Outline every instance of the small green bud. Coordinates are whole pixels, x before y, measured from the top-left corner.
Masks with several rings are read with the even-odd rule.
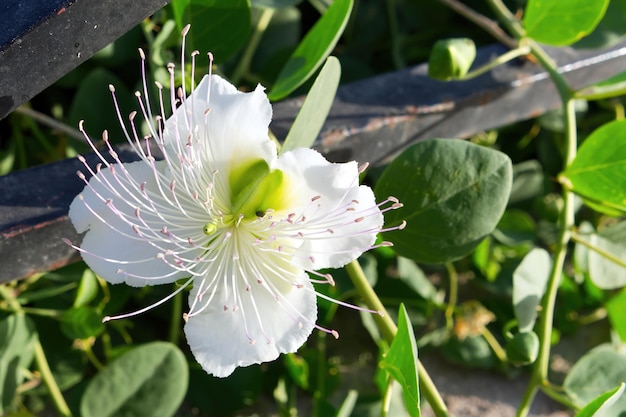
[[[467,38],[457,38],[437,41],[433,47],[429,59],[429,76],[435,79],[443,81],[447,81],[461,78],[467,74],[476,56],[476,47],[473,41]]]
[[[507,357],[510,363],[521,366],[533,363],[537,358],[539,350],[539,340],[537,335],[532,331],[530,332],[524,332],[518,333],[510,340],[508,342],[506,346],[506,351]]]

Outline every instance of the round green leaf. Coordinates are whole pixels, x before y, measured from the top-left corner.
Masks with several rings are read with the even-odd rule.
[[[597,129],[583,142],[575,159],[571,165],[561,176],[561,181],[566,184],[576,193],[597,203],[619,210],[626,211],[626,145],[626,119],[608,123]]]
[[[281,71],[273,87],[268,95],[271,101],[278,100],[285,97],[308,79],[324,61],[329,55],[341,36],[350,16],[354,0],[335,0],[304,38],[293,53]]]
[[[386,168],[377,184],[375,193],[379,199],[394,196],[404,204],[402,208],[388,212],[385,219],[386,226],[394,227],[406,220],[407,224],[404,230],[385,233],[383,238],[392,242],[395,250],[399,255],[425,263],[442,263],[460,258],[471,252],[481,240],[493,231],[504,211],[511,188],[512,168],[510,159],[501,152],[456,139],[436,139],[419,142],[407,149]]]
[[[429,58],[429,64],[428,68],[429,76],[435,79],[445,81],[461,78],[467,74],[476,56],[476,47],[473,41],[468,38],[439,40],[434,45]]]
[[[86,339],[90,337],[99,335],[104,330],[104,326],[102,322],[102,314],[94,308],[82,306],[84,307],[75,307],[68,310],[64,311],[61,317],[61,330],[69,339]]]
[[[622,383],[626,374],[626,355],[617,351],[609,344],[604,344],[593,349],[585,355],[574,365],[564,381],[565,392],[581,407],[590,402],[600,395],[614,388]],[[622,396],[608,410],[604,410],[603,417],[617,417],[626,411],[626,397]]]
[[[246,0],[179,0],[172,3],[175,20],[180,31],[188,24],[192,25],[187,37],[189,50],[197,50],[204,54],[212,51],[216,63],[221,63],[233,55],[238,49],[244,45],[250,32],[251,24],[250,3]]]
[[[538,336],[534,332],[523,332],[515,334],[514,339],[509,340],[506,346],[506,352],[508,361],[516,365],[525,365],[533,363],[536,359],[538,355],[540,345]]]
[[[34,348],[37,338],[37,334],[35,326],[31,320],[25,315],[21,313],[15,313],[0,321],[0,387],[0,414],[14,403],[14,395],[17,388],[24,380],[26,374],[25,370],[29,368],[34,356]]]
[[[513,301],[515,312],[518,322],[518,326],[521,332],[530,332],[534,325],[537,314],[537,307],[543,296],[549,276],[551,265],[551,259],[549,254],[546,250],[539,248],[535,248],[528,253],[513,273]]]
[[[153,342],[133,349],[110,364],[93,378],[88,385],[82,398],[80,408],[82,417],[112,417],[116,416],[135,417],[169,417],[175,414],[185,395],[188,383],[188,368],[184,355],[175,345],[163,342]]]
[[[589,275],[594,284],[603,289],[613,289],[626,286],[626,268],[603,255],[602,253],[594,250],[587,250],[587,263]],[[597,233],[592,233],[586,236],[584,236],[593,247],[598,248],[605,253],[609,254],[615,258],[622,261],[626,259],[626,222],[620,222],[609,226]]]
[[[571,44],[592,32],[604,15],[610,0],[528,0],[523,19],[523,25],[529,37],[539,42],[551,45],[562,46]]]

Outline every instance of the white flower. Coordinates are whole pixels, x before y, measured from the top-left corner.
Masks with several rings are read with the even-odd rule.
[[[188,277],[193,286],[189,298],[190,308],[184,329],[193,355],[208,373],[222,377],[229,375],[236,367],[274,360],[280,353],[297,351],[315,327],[337,335],[316,325],[316,292],[311,282],[332,282],[332,277],[312,272],[322,268],[341,267],[372,247],[383,223],[382,211],[369,187],[358,185],[359,170],[355,162],[340,164],[330,163],[312,149],[297,149],[278,156],[275,144],[267,137],[272,110],[262,87],[258,86],[253,92],[243,93],[219,76],[208,73],[187,97],[186,86],[174,89],[174,68],[170,63],[171,84],[170,100],[175,113],[166,120],[162,104],[151,134],[152,139],[138,137],[133,120],[137,113],[131,114],[130,129],[124,128],[128,140],[140,158],[139,162],[121,163],[103,135],[114,162],[110,163],[100,154],[101,163],[94,170],[84,163],[92,178],[78,173],[87,185],[71,205],[69,215],[78,232],[86,232],[80,248],[67,241],[80,251],[86,263],[99,275],[110,282],[139,286],[169,283]],[[136,93],[143,117],[152,121],[144,78],[144,94]],[[142,144],[154,139],[163,156],[159,161]],[[384,201],[388,209],[399,207],[394,198]],[[159,85],[159,98],[163,104],[163,88]],[[117,104],[120,123],[124,126]]]

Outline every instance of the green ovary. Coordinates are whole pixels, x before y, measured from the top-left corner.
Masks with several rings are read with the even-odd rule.
[[[235,219],[240,215],[249,220],[264,216],[268,209],[279,211],[288,206],[288,177],[280,170],[270,170],[266,160],[259,159],[240,164],[231,171],[229,178],[231,193],[231,213]]]

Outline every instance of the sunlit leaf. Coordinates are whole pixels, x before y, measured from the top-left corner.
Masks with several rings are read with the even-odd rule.
[[[280,151],[283,152],[300,147],[311,147],[318,136],[332,105],[340,79],[341,69],[340,64],[337,58],[329,56],[308,94],[282,146]]]
[[[618,260],[626,260],[626,222],[621,222],[605,228],[599,232],[580,236],[584,239],[593,247],[602,251],[602,254],[593,249],[586,250],[586,264],[589,275],[594,284],[603,289],[612,289],[626,286],[626,268],[613,260],[604,255],[607,254]]]
[[[505,209],[511,188],[512,167],[510,159],[501,152],[456,139],[436,139],[419,142],[408,148],[390,163],[378,181],[375,193],[380,200],[392,195],[403,203],[404,207],[384,214],[386,226],[396,226],[406,219],[407,225],[405,230],[382,234],[385,239],[393,242],[395,250],[399,255],[425,263],[440,263],[457,259],[470,253],[496,226]]]
[[[188,382],[188,366],[182,352],[174,345],[162,342],[153,342],[133,349],[110,364],[96,375],[89,383],[81,400],[80,410],[83,417],[111,417],[115,416],[138,417],[171,417],[178,409],[186,393]]]
[[[623,395],[625,384],[623,381],[619,386],[600,395],[589,403],[579,412],[574,417],[605,417],[608,409]]]
[[[583,143],[580,147],[576,157],[570,166],[561,176],[561,181],[578,194],[584,197],[615,209],[626,211],[626,145],[626,119],[607,123],[593,132]]]
[[[354,0],[335,0],[304,38],[293,53],[289,60],[281,71],[273,87],[268,95],[271,101],[278,100],[285,97],[308,79],[324,61],[329,55],[341,36],[350,16]]]
[[[380,363],[381,368],[387,370],[392,377],[401,384],[405,404],[411,417],[420,417],[420,398],[418,380],[418,357],[417,346],[412,326],[406,310],[403,304],[401,304],[398,317],[398,331],[385,357]]]
[[[535,248],[528,253],[514,272],[513,277],[513,302],[520,332],[528,332],[532,331],[537,315],[537,308],[544,294],[551,267],[551,259],[549,254],[546,250],[539,248]]]
[[[34,356],[34,344],[37,339],[37,335],[35,327],[31,320],[25,315],[20,313],[15,313],[0,321],[0,387],[0,413],[12,404],[14,399],[14,395],[17,388],[24,380],[25,374],[24,370],[29,368]]]
[[[582,407],[595,399],[600,395],[614,389],[623,382],[626,374],[626,355],[616,350],[609,344],[603,344],[591,350],[575,363],[564,382],[565,390],[575,403]],[[626,397],[621,396],[614,404],[603,412],[602,417],[618,417],[626,411]]]
[[[539,42],[551,45],[562,46],[571,44],[592,32],[604,15],[610,0],[529,0],[526,6],[523,21],[523,25],[529,37]]]

